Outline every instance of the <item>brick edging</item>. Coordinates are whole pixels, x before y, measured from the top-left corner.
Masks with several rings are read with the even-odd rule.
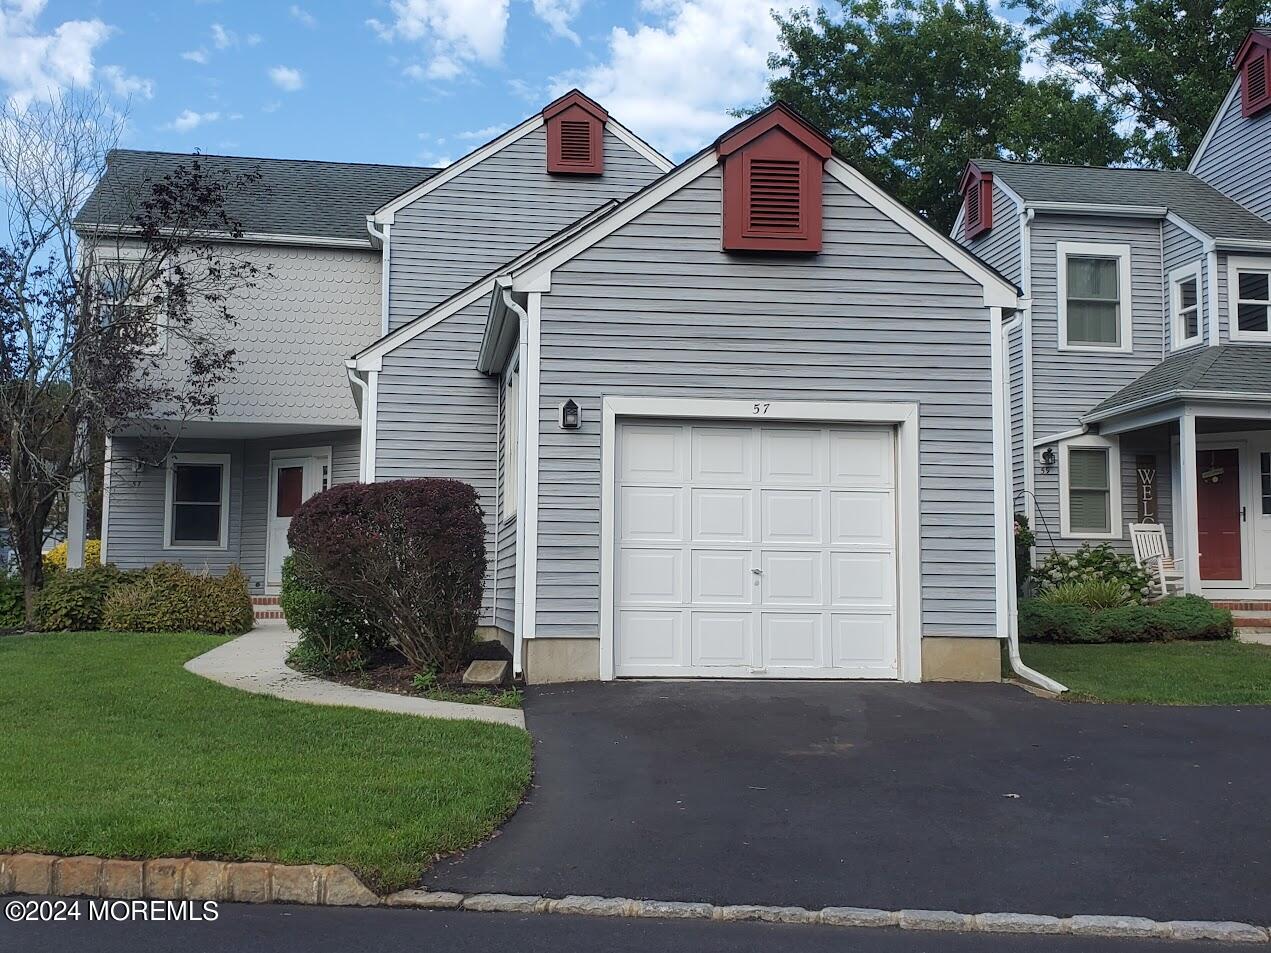
[[[965,914],[952,911],[905,909],[895,911],[841,906],[813,910],[791,906],[735,905],[570,895],[562,898],[497,894],[469,894],[411,889],[379,897],[343,865],[288,865],[260,862],[230,862],[184,858],[163,858],[141,861],[19,853],[0,855],[0,893],[97,897],[116,899],[207,900],[238,902],[378,906],[475,911],[669,919],[692,919],[731,922],[747,921],[937,931],[1026,934],[1064,934],[1088,936],[1271,943],[1271,934],[1264,926],[1228,921],[1173,920],[1165,922],[1130,916],[1076,915],[1064,918],[1036,914],[1006,913]]]

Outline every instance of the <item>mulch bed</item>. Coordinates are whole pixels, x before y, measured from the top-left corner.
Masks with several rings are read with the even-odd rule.
[[[427,693],[416,688],[412,682],[418,671],[396,650],[389,648],[372,651],[361,671],[328,675],[322,677],[348,686],[417,697],[426,697]],[[497,641],[477,643],[468,660],[509,658],[506,649]],[[457,694],[472,694],[490,690],[462,685],[461,674],[439,680],[439,687]]]

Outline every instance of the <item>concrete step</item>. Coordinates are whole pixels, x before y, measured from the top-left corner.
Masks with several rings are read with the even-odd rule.
[[[1251,643],[1271,646],[1271,628],[1262,629],[1260,628],[1246,628],[1238,627],[1236,633],[1237,640],[1241,642]]]
[[[1237,628],[1266,628],[1271,629],[1271,611],[1265,610],[1257,610],[1240,609],[1231,611]]]

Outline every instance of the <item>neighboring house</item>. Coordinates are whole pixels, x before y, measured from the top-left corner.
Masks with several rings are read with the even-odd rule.
[[[1271,75],[1271,30],[1255,30],[1236,57],[1239,73],[1187,171],[1095,168],[973,160],[963,177],[964,202],[952,235],[1022,287],[1026,306],[1008,321],[1012,491],[1016,510],[1032,517],[1038,555],[1106,542],[1128,552],[1131,522],[1160,522],[1168,528],[1189,591],[1227,599],[1271,599]]]
[[[244,363],[216,419],[193,424],[164,469],[126,467],[116,438],[107,488],[105,559],[130,566],[167,558],[217,568],[238,561],[262,594],[275,590],[287,519],[300,500],[331,482],[445,475],[477,487],[489,523],[489,569],[481,623],[506,640],[530,681],[627,676],[998,678],[1000,640],[1011,626],[1012,581],[1004,324],[1021,299],[1015,284],[913,214],[836,156],[822,135],[781,104],[744,121],[676,168],[576,91],[441,172],[317,164],[330,178],[306,182],[303,163],[260,162],[265,185],[281,177],[294,185],[246,225],[259,254],[274,260],[283,276],[255,293],[242,325]],[[174,161],[179,157],[129,153],[113,159],[108,177]]]

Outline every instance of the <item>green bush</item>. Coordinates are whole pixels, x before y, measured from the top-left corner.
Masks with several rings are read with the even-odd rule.
[[[1079,605],[1093,610],[1117,608],[1139,603],[1138,599],[1123,581],[1109,579],[1090,578],[1081,581],[1064,583],[1044,589],[1036,598],[1051,604]]]
[[[1216,607],[1198,595],[1172,597],[1150,605],[1129,605],[1093,610],[1084,606],[1033,599],[1021,602],[1019,608],[1019,628],[1021,640],[1034,642],[1075,643],[1145,642],[1231,639],[1234,635],[1233,619],[1230,611]]]
[[[55,572],[48,577],[35,602],[35,626],[40,631],[91,631],[101,628],[105,603],[113,589],[125,588],[130,577],[114,566],[109,564]]]
[[[19,575],[0,575],[0,629],[22,628],[25,624],[25,613],[24,586]]]
[[[1041,590],[1051,589],[1072,583],[1080,583],[1092,580],[1124,584],[1136,602],[1145,601],[1149,588],[1150,578],[1148,572],[1136,564],[1131,555],[1118,553],[1108,543],[1093,547],[1086,543],[1074,553],[1051,553],[1032,573]]]
[[[241,634],[250,630],[254,623],[254,614],[245,576],[234,566],[222,577],[190,572],[177,564],[159,563],[144,571],[132,585],[115,588],[106,598],[103,614],[103,627],[115,631],[146,632],[176,632],[193,631],[223,634]]]
[[[295,668],[314,674],[333,674],[359,669],[373,645],[365,619],[353,606],[330,593],[322,584],[316,573],[306,567],[303,557],[293,553],[283,561],[280,605],[289,627],[301,636],[287,659]]]

